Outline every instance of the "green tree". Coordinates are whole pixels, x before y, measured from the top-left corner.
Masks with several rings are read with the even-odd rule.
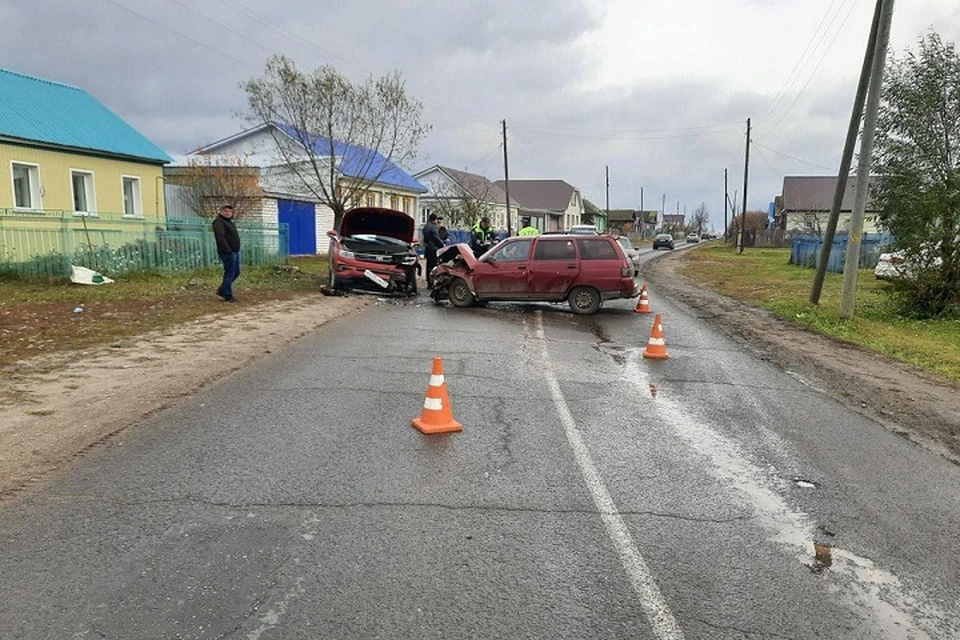
[[[271,128],[278,156],[288,171],[290,180],[333,210],[335,226],[339,225],[347,208],[363,200],[365,195],[393,166],[408,166],[415,158],[419,145],[431,128],[422,121],[422,104],[408,95],[400,72],[395,72],[376,79],[370,77],[362,82],[354,82],[329,65],[305,72],[299,70],[291,59],[275,55],[268,60],[263,75],[242,84],[248,103],[247,118],[257,124],[279,123],[293,128],[290,136]],[[350,164],[350,177],[342,175],[337,167]]]
[[[944,43],[936,33],[931,32],[919,40],[917,52],[907,51],[902,58],[893,57],[885,78],[875,146],[874,170],[878,177],[873,188],[879,225],[894,235],[896,248],[904,251],[909,265],[906,277],[896,281],[906,307],[914,314],[929,317],[960,311],[960,189],[960,58],[953,43]]]

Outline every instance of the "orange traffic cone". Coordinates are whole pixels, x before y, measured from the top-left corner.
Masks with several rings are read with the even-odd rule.
[[[646,348],[642,354],[644,358],[655,359],[668,359],[669,357],[666,348],[662,324],[661,314],[656,314],[651,334]]]
[[[651,313],[647,289],[647,285],[645,283],[642,287],[639,299],[635,309],[635,313],[642,314],[647,314]]]
[[[413,426],[425,434],[432,434],[462,431],[462,425],[453,419],[447,388],[444,377],[442,358],[438,356],[433,359],[432,373],[428,387],[421,417],[412,419]]]

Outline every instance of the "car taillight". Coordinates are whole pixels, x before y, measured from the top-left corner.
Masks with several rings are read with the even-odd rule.
[[[628,266],[625,266],[621,268],[621,276],[624,277],[631,277],[633,274],[633,268]]]

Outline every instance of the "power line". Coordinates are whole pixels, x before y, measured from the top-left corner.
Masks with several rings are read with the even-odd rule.
[[[831,0],[818,25],[800,56],[778,92],[764,110],[758,114],[757,120],[764,118],[766,114],[773,111],[779,103],[799,77],[809,60],[805,59],[809,50],[812,57],[820,42],[811,52],[810,48],[830,14],[837,0]]]
[[[801,163],[828,171],[834,171],[833,168],[808,161],[800,158],[777,150],[764,145],[754,140],[753,144],[770,152]]]
[[[787,116],[802,96],[812,80],[816,75],[830,50],[844,28],[859,0],[853,0],[847,13],[811,74],[793,101],[773,127],[764,133],[764,135],[769,135],[779,127],[783,123]]]
[[[782,178],[784,174],[778,170],[766,157],[764,153],[762,152],[760,147],[755,145],[757,151],[761,158],[774,173],[777,177]]]
[[[107,2],[144,20],[154,25],[179,37],[189,41],[210,51],[221,55],[234,61],[242,65],[255,68],[258,66],[234,56],[222,50],[216,48],[202,41],[174,29],[152,18],[126,6],[115,0],[104,0]]]

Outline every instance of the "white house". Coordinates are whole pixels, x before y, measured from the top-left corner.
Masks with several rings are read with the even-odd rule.
[[[430,213],[449,212],[453,211],[460,220],[447,220],[448,223],[457,222],[465,228],[472,226],[477,220],[464,219],[470,216],[463,210],[468,209],[468,203],[472,200],[476,208],[489,217],[494,230],[506,230],[508,209],[505,191],[484,176],[437,165],[414,174],[414,178],[427,188],[427,192],[420,197],[419,224],[425,224]],[[510,228],[516,231],[519,227],[519,203],[510,197]]]
[[[190,155],[245,157],[248,166],[258,169],[263,192],[262,204],[246,214],[247,218],[267,223],[288,224],[290,236],[290,253],[294,255],[325,253],[328,245],[326,233],[333,228],[334,214],[332,209],[318,200],[296,175],[295,167],[284,160],[277,147],[278,143],[288,144],[286,157],[303,156],[302,166],[310,162],[297,131],[285,124],[272,122],[247,130],[199,148]],[[414,218],[419,207],[419,197],[428,190],[406,172],[376,152],[335,141],[334,146],[335,159],[334,176],[338,188],[363,186],[349,206],[376,206],[402,211]],[[309,135],[314,145],[313,157],[322,162],[328,154],[329,142],[322,137]],[[304,166],[305,175],[313,175],[313,170]]]

